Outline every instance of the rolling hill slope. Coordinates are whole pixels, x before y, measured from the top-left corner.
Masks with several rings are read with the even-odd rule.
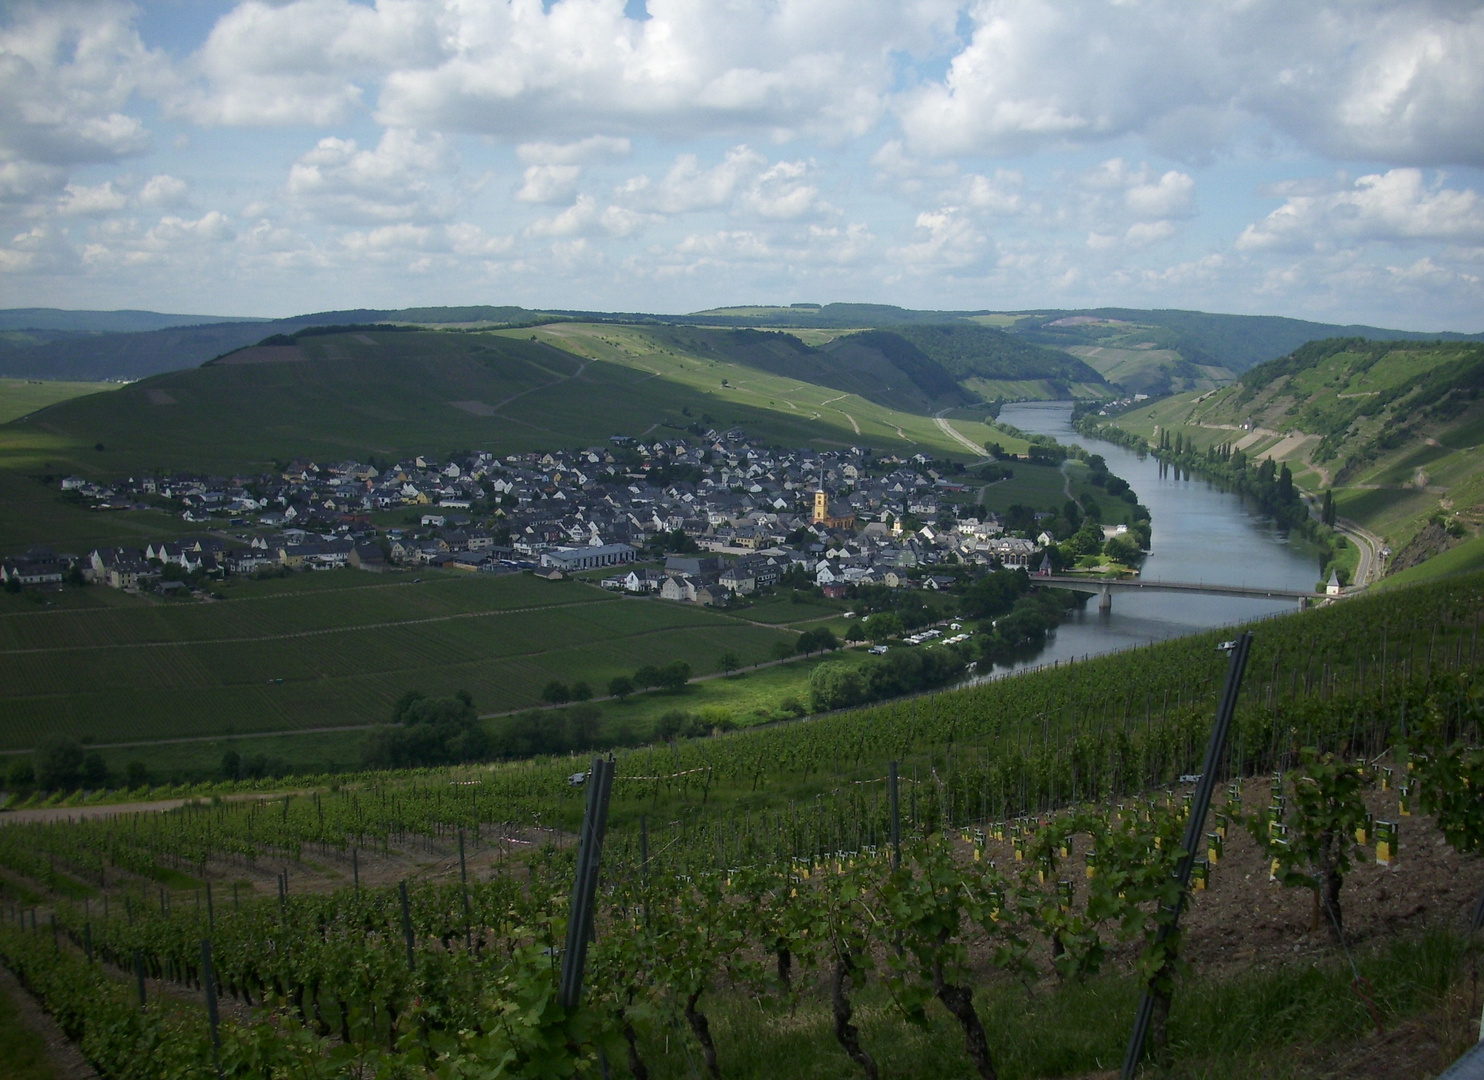
[[[247,348],[198,368],[155,376],[110,392],[72,399],[0,427],[0,470],[105,475],[162,469],[259,472],[293,456],[326,459],[390,457],[477,447],[500,452],[590,445],[615,433],[684,432],[737,425],[772,443],[825,446],[868,444],[900,451],[963,454],[963,448],[924,414],[895,410],[817,384],[775,376],[739,363],[662,354],[659,343],[621,328],[573,325],[561,330],[484,333],[356,331],[302,338],[292,345]],[[955,420],[955,427],[980,445],[992,432],[981,424]],[[609,347],[602,340],[621,333],[645,350]]]

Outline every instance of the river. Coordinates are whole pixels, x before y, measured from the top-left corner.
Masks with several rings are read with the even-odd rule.
[[[1151,550],[1141,570],[1143,579],[1311,590],[1318,579],[1318,552],[1300,538],[1291,538],[1239,497],[1198,476],[1185,477],[1164,469],[1152,455],[1141,456],[1118,445],[1080,435],[1071,427],[1071,402],[1029,402],[1003,406],[999,420],[1029,434],[1048,435],[1067,445],[1075,442],[1103,457],[1112,473],[1127,480],[1151,515]],[[1109,652],[1297,609],[1292,601],[1159,592],[1153,593],[1114,593],[1111,613],[1099,613],[1095,597],[1081,610],[1070,615],[1041,650],[1012,664],[997,664],[992,674],[981,670],[979,680],[1019,669]]]

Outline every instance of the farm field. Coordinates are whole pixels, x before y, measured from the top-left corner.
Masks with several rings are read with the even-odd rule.
[[[4,423],[52,404],[84,395],[118,389],[120,384],[113,382],[80,382],[74,381],[0,378],[0,423]]]
[[[492,578],[429,571],[418,585],[402,574],[384,577],[337,571],[279,582],[226,582],[216,590],[226,599],[208,603],[137,601],[67,609],[40,609],[12,596],[0,615],[0,655],[9,673],[0,700],[9,721],[0,732],[0,750],[25,749],[55,730],[100,743],[380,723],[388,719],[393,703],[409,689],[442,696],[467,688],[483,714],[535,706],[547,681],[585,679],[596,689],[644,664],[683,659],[698,676],[714,670],[719,657],[731,651],[747,664],[768,657],[774,642],[793,639],[796,633],[686,605],[617,595],[577,582],[545,582],[522,574]]]

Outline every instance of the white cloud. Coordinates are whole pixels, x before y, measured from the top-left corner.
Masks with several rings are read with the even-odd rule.
[[[440,5],[404,0],[380,0],[372,7],[343,0],[298,0],[282,5],[250,0],[239,4],[217,22],[200,50],[182,67],[189,80],[167,99],[172,113],[200,124],[247,125],[325,125],[338,122],[364,107],[364,86],[401,67],[434,62],[439,54]]]
[[[158,245],[171,245],[183,243],[216,242],[233,239],[234,235],[227,218],[219,212],[213,210],[193,220],[171,215],[163,217],[146,235],[146,241]]]
[[[114,188],[112,180],[92,187],[73,184],[68,184],[57,207],[59,213],[66,216],[95,215],[113,213],[128,206],[128,195]]]
[[[581,195],[572,206],[553,216],[539,219],[527,227],[526,234],[532,237],[563,237],[572,236],[585,231],[600,220],[596,202],[591,196]]]
[[[989,240],[958,207],[945,207],[938,210],[920,213],[915,220],[916,238],[911,242],[889,249],[887,256],[911,272],[920,273],[932,270],[957,270],[978,262],[984,257]]]
[[[834,211],[820,199],[819,188],[809,180],[815,166],[806,161],[782,161],[769,164],[767,158],[743,144],[728,151],[723,160],[707,170],[693,153],[680,155],[663,178],[655,183],[647,174],[631,178],[614,193],[618,204],[659,214],[679,214],[715,210],[742,210],[765,218],[786,219]]]
[[[142,121],[126,112],[131,95],[148,87],[162,75],[162,58],[146,49],[132,28],[133,10],[123,3],[64,2],[52,4],[20,3],[0,15],[0,159],[63,167],[86,163],[111,161],[146,150],[149,140]]]
[[[1484,245],[1484,202],[1476,191],[1426,184],[1422,172],[1416,169],[1392,169],[1385,173],[1360,177],[1350,186],[1323,194],[1294,194],[1262,221],[1246,226],[1235,244],[1242,251],[1319,249],[1341,244],[1372,241],[1400,243],[1426,241]]]
[[[391,129],[384,132],[375,150],[360,150],[356,141],[332,137],[322,138],[314,149],[301,156],[291,169],[286,191],[300,205],[329,220],[354,223],[376,221],[427,221],[445,218],[452,212],[454,200],[434,187],[429,177],[453,171],[453,157],[440,135],[421,136],[415,130]]]
[[[814,3],[698,4],[684,0],[651,0],[646,21],[626,18],[623,0],[515,0],[500,4],[450,4],[440,13],[441,56],[432,64],[402,66],[385,77],[377,114],[385,123],[505,135],[544,132],[590,133],[594,128],[668,135],[760,129],[785,135],[806,130],[832,139],[863,133],[878,119],[895,78],[898,55],[927,50],[953,27],[954,5],[943,0],[818,0]]]
[[[1402,162],[1484,164],[1484,10],[1475,4],[1354,2],[1293,4],[1285,0],[1220,0],[1194,5],[1177,0],[980,0],[969,9],[973,35],[952,60],[944,77],[904,93],[895,104],[912,146],[938,154],[1001,152],[1143,134],[1158,151],[1203,161],[1241,130],[1243,117],[1261,121],[1325,154]]]
[[[157,174],[145,183],[138,194],[138,200],[141,205],[151,207],[176,206],[186,202],[188,194],[188,185],[178,178],[165,174]]]
[[[1022,211],[1024,178],[1018,171],[1000,169],[991,177],[976,174],[965,177],[965,183],[958,194],[959,200],[967,207],[998,215],[1012,215]]]
[[[560,144],[545,142],[522,143],[515,151],[521,162],[530,165],[579,165],[598,158],[627,156],[632,150],[630,139],[596,135],[572,143]]]
[[[581,171],[580,165],[529,165],[524,172],[524,182],[513,196],[519,201],[538,203],[554,203],[567,201],[573,196]]]
[[[1156,219],[1188,216],[1194,213],[1195,180],[1187,174],[1172,170],[1166,172],[1156,180],[1134,184],[1124,194],[1124,205],[1137,216],[1146,219]]]

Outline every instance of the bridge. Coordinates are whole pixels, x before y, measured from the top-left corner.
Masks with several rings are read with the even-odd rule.
[[[1311,590],[1293,590],[1259,586],[1235,585],[1144,580],[1139,578],[1094,578],[1066,575],[1032,575],[1033,582],[1098,595],[1100,612],[1111,611],[1112,595],[1116,592],[1178,592],[1253,598],[1264,598],[1296,600],[1305,608],[1313,600],[1324,595]]]

